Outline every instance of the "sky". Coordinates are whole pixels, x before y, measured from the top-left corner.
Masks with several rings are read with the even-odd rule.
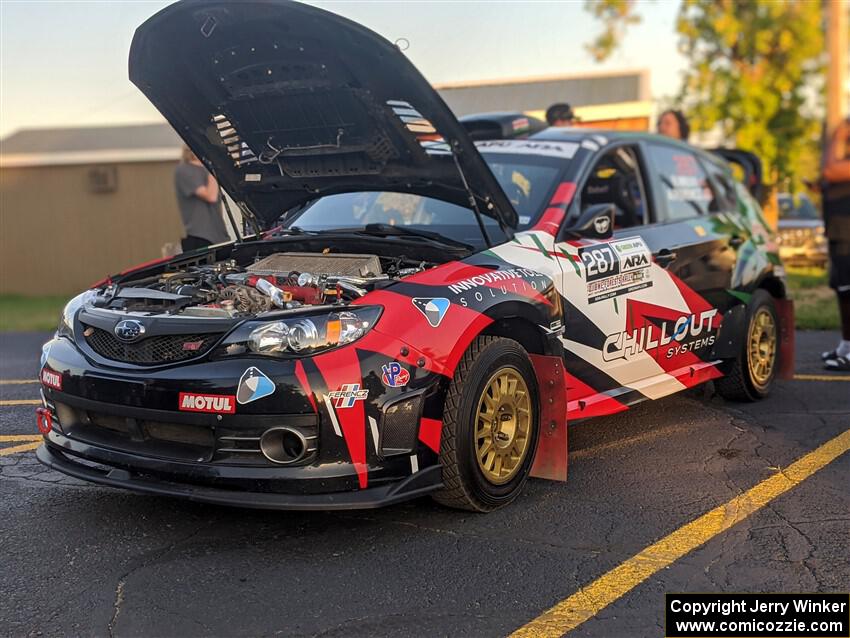
[[[544,75],[589,73],[594,71],[650,69],[651,88],[654,99],[676,93],[685,61],[677,51],[674,23],[679,4],[678,0],[639,1],[643,22],[631,28],[617,52],[602,65],[594,62],[583,47],[600,28],[583,8],[583,0],[547,1],[380,1],[314,1],[311,2],[367,26],[392,41],[406,39],[410,44],[405,53],[431,83],[440,83]],[[66,126],[90,126],[161,121],[161,117],[127,78],[127,56],[135,27],[169,3],[156,0],[96,0],[84,1],[0,0],[0,138],[18,129]]]

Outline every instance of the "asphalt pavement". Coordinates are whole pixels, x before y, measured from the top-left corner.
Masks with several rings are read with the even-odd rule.
[[[771,397],[757,404],[733,404],[712,395],[710,386],[639,406],[621,415],[578,423],[571,427],[569,479],[565,484],[531,479],[517,503],[486,516],[448,510],[424,499],[378,511],[339,513],[242,511],[92,486],[43,468],[33,457],[34,405],[19,403],[38,399],[38,384],[17,382],[35,378],[43,335],[0,334],[0,625],[0,635],[173,636],[506,636],[677,529],[786,468],[790,463],[850,429],[850,375],[835,377],[821,371],[818,353],[835,345],[837,333],[797,333],[797,380],[779,381]],[[618,596],[569,636],[663,636],[664,592],[784,592],[847,591],[850,580],[850,453],[844,454],[740,522]]]

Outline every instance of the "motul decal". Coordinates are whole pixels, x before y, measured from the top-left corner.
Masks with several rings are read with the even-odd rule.
[[[236,412],[236,397],[233,395],[216,395],[187,393],[181,392],[179,395],[179,410],[185,411],[232,414]]]
[[[41,383],[46,386],[58,390],[62,391],[62,378],[61,374],[46,367],[41,370]]]

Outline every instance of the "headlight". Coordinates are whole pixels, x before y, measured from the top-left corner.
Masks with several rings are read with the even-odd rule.
[[[229,354],[236,354],[248,351],[264,355],[309,354],[351,343],[362,337],[376,324],[382,309],[375,307],[354,307],[322,315],[301,316],[260,324],[249,322],[227,339],[225,351]]]
[[[73,338],[73,331],[74,319],[79,309],[86,305],[90,304],[97,296],[97,291],[93,290],[88,290],[73,298],[67,303],[63,309],[60,319],[59,326],[56,334]]]

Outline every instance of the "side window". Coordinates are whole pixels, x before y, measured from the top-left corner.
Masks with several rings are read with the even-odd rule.
[[[641,225],[648,223],[647,196],[635,150],[630,147],[618,147],[605,153],[593,166],[580,194],[580,199],[582,211],[593,205],[600,204],[612,204],[616,207],[615,214],[615,228],[624,228]]]
[[[666,217],[668,221],[687,219],[708,213],[715,196],[706,173],[693,153],[678,147],[659,144],[648,144],[650,159],[655,167],[661,187],[660,199],[666,206]]]
[[[709,203],[709,212],[726,211],[737,211],[738,205],[734,180],[730,169],[712,160],[706,159],[703,163],[712,179],[717,190],[716,197]]]

